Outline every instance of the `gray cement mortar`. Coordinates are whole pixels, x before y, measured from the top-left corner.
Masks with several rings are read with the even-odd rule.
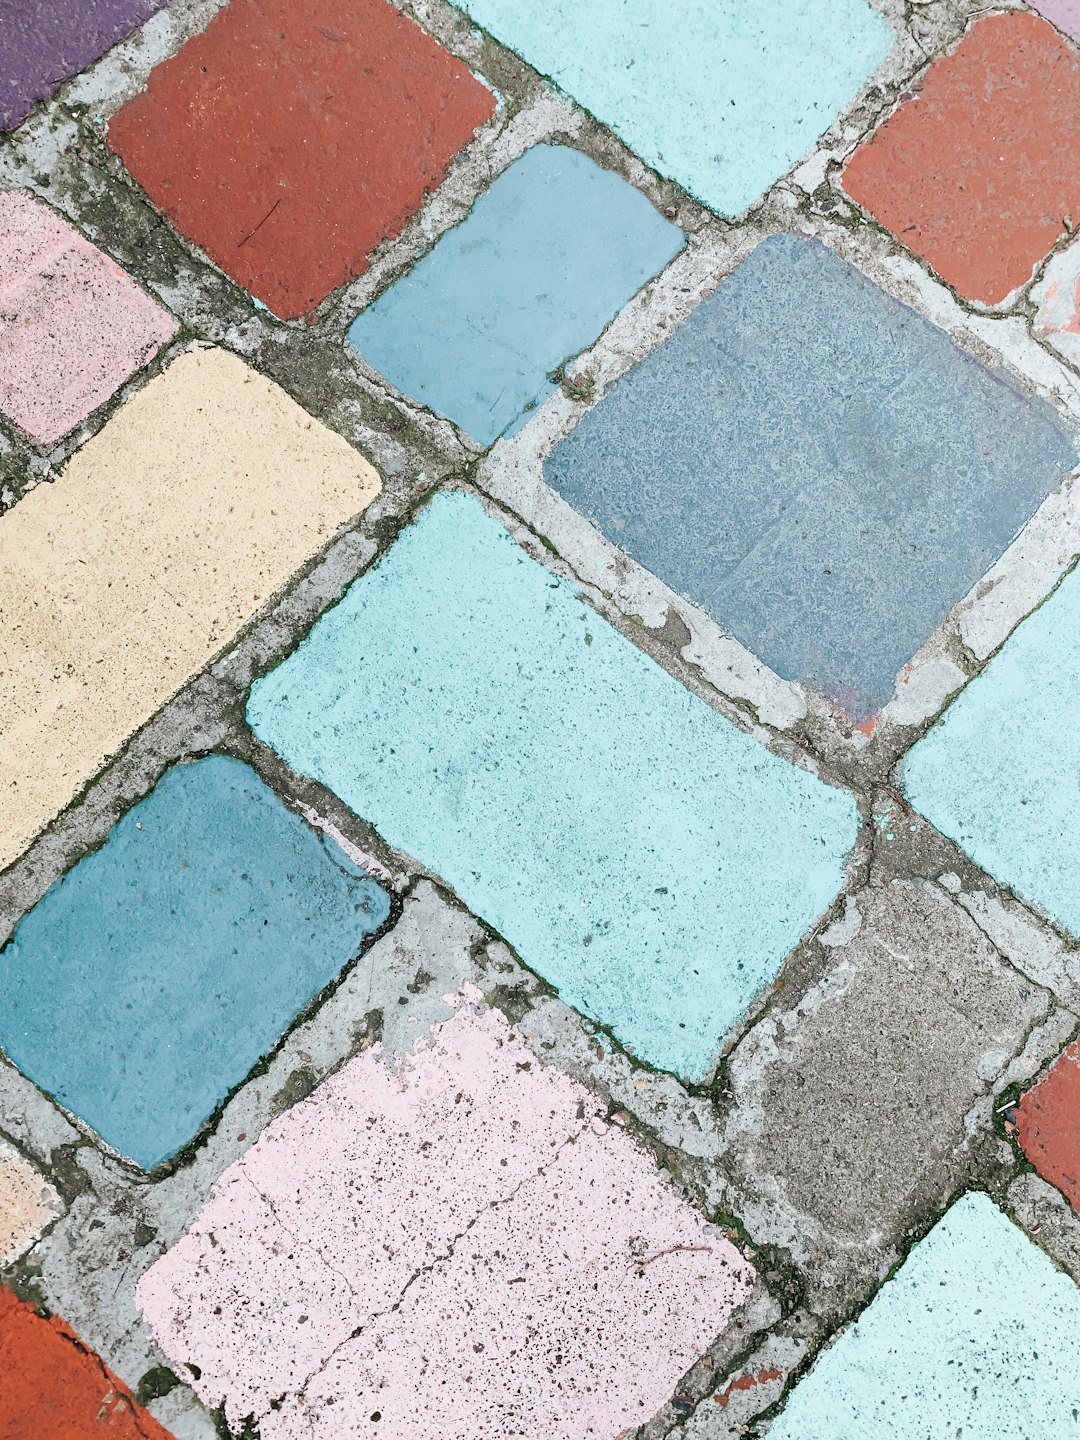
[[[628,561],[534,480],[540,456],[621,373],[660,341],[765,233],[794,226],[815,234],[978,353],[1080,422],[1077,377],[1031,339],[1031,305],[1022,291],[1001,314],[985,315],[930,279],[840,193],[841,159],[933,57],[952,47],[980,6],[972,0],[880,1],[900,43],[887,65],[803,161],[742,218],[721,220],[648,170],[612,135],[440,0],[412,0],[402,6],[497,89],[503,104],[402,236],[380,248],[368,273],[327,300],[311,324],[275,322],[163,221],[105,148],[104,124],[156,64],[213,17],[218,0],[177,0],[0,142],[0,186],[27,186],[67,217],[175,313],[182,328],[172,347],[59,445],[46,452],[0,421],[0,511],[49,477],[171,356],[197,339],[226,347],[269,376],[374,462],[385,492],[212,663],[166,704],[0,879],[0,944],[43,893],[176,763],[215,749],[246,758],[308,823],[332,828],[395,892],[398,918],[226,1103],[179,1162],[148,1178],[117,1158],[0,1058],[0,1128],[55,1184],[66,1210],[5,1279],[67,1320],[132,1387],[164,1364],[134,1304],[135,1280],[196,1216],[215,1180],[277,1113],[376,1038],[392,1053],[450,1012],[440,997],[470,980],[523,1031],[541,1059],[581,1078],[656,1158],[662,1174],[753,1258],[760,1284],[735,1324],[690,1371],[640,1436],[716,1440],[747,1434],[826,1339],[863,1307],[885,1275],[962,1188],[988,1188],[1052,1257],[1080,1280],[1080,1224],[1060,1195],[1031,1174],[1004,1138],[1002,1110],[1078,1027],[1079,946],[1006,891],[904,805],[891,782],[894,763],[1051,584],[1056,559],[1045,545],[1013,588],[1008,554],[1002,571],[1003,617],[972,641],[983,598],[976,593],[943,625],[912,672],[914,699],[893,707],[868,741],[816,700],[769,675],[694,607]],[[535,557],[579,586],[584,599],[704,700],[774,750],[857,794],[864,823],[844,891],[731,1037],[713,1078],[695,1087],[649,1069],[566,1005],[414,858],[397,853],[323,788],[294,774],[247,732],[242,710],[251,681],[275,665],[442,485],[473,488]],[[392,390],[344,345],[350,318],[464,216],[479,191],[531,144],[550,139],[578,147],[624,177],[688,232],[688,250],[632,302],[572,370],[591,384],[554,395],[515,441],[482,456],[466,435]],[[180,1383],[149,1404],[179,1440],[211,1440],[217,1423]],[[1045,524],[1075,519],[1068,492]]]

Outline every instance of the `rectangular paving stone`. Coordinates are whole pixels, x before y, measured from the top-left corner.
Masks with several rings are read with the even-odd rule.
[[[769,1430],[769,1440],[911,1440],[1004,1437],[1014,1440],[1045,1440],[1077,1433],[1076,1333],[1080,1323],[1080,1289],[982,1193],[963,1195],[912,1252],[859,1318],[820,1355]]]
[[[1080,54],[1045,20],[1021,10],[978,19],[955,52],[935,61],[920,83],[848,161],[842,180],[848,194],[967,299],[994,306],[1030,280],[1035,269],[1080,214],[1080,134],[1074,120],[1080,101]]]
[[[170,1440],[170,1436],[136,1400],[129,1390],[58,1316],[46,1318],[38,1314],[33,1305],[19,1300],[12,1290],[0,1286],[0,1432],[6,1440]]]
[[[54,1187],[13,1146],[0,1138],[0,1268],[11,1264],[36,1242],[47,1225],[61,1213],[63,1208]]]
[[[969,684],[901,763],[901,784],[912,805],[965,850],[978,865],[1075,934],[1080,936],[1080,895],[1076,883],[1076,857],[1080,843],[1080,741],[1074,721],[1080,692],[1080,574],[1073,570],[1046,602],[1024,621],[980,675]]]
[[[1019,1142],[1025,1154],[1042,1177],[1061,1191],[1080,1215],[1080,1040],[1073,1042],[1057,1059],[1043,1078],[1022,1097],[1014,1115]]]
[[[445,175],[451,160],[494,113],[496,99],[463,65],[385,0],[232,0],[205,29],[153,72],[146,90],[110,120],[108,142],[156,205],[223,270],[283,320],[312,311],[332,290],[367,269],[368,257],[381,241],[396,235]]]
[[[860,721],[889,700],[894,678],[1076,463],[1076,450],[1052,407],[966,356],[943,332],[878,288],[820,243],[788,234],[765,239],[674,333],[612,387],[544,462],[544,479],[636,561],[690,599],[784,679],[805,682]]]
[[[343,439],[312,420],[280,389],[223,351],[197,350],[183,354],[133,398],[71,459],[54,483],[38,486],[0,519],[0,868],[12,862],[132,733],[237,633],[242,626],[380,490],[378,475]]]
[[[478,199],[465,221],[443,235],[434,248],[353,321],[348,338],[363,358],[398,389],[457,423],[482,445],[488,445],[557,388],[548,375],[588,345],[642,285],[665,266],[683,246],[685,236],[624,180],[567,147],[540,145],[513,163]]]
[[[26,117],[37,101],[49,98],[62,83],[81,71],[164,7],[166,0],[35,0],[31,3],[9,0],[0,7],[0,131],[12,130]]]
[[[716,211],[732,216],[744,210],[818,140],[889,53],[892,37],[884,18],[862,0],[805,0],[795,7],[785,0],[683,0],[675,7],[656,0],[591,0],[586,26],[575,0],[457,0],[470,17],[613,130],[650,166]]]
[[[478,1014],[458,1000],[458,1011],[391,1069],[378,1046],[355,1059],[279,1120],[224,1174],[192,1228],[138,1281],[138,1300],[169,1361],[208,1405],[220,1405],[237,1431],[250,1415],[265,1440],[309,1440],[317,1435],[499,1440],[508,1435],[615,1436],[651,1417],[748,1296],[754,1272],[731,1243],[709,1228],[657,1171],[654,1159],[623,1131],[604,1122],[604,1105],[582,1085],[543,1065],[497,1011]]]
[[[55,442],[104,402],[177,331],[176,321],[143,291],[109,258],[28,192],[0,191],[0,409],[32,438],[47,445]]]
[[[839,889],[858,824],[852,798],[773,755],[682,687],[574,595],[574,590],[526,555],[474,498],[438,495],[380,563],[358,580],[287,661],[253,687],[247,715],[255,733],[303,773],[320,779],[395,845],[437,872],[573,1005],[595,1016],[655,1065],[696,1077],[706,1073],[727,1031]]]
[[[165,1160],[192,1139],[209,1116],[308,1003],[333,980],[390,913],[386,891],[284,806],[249,767],[228,757],[214,756],[169,770],[152,793],[123,816],[101,848],[79,861],[19,924],[0,954],[0,1048],[28,1077],[145,1170]]]

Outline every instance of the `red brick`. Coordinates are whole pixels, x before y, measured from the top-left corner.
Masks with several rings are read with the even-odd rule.
[[[846,192],[967,299],[996,305],[1024,283],[1066,230],[1065,216],[1080,222],[1080,55],[1046,20],[1021,11],[987,17],[971,27],[956,51],[932,65],[921,84],[853,154],[842,179]]]
[[[171,1440],[168,1434],[136,1401],[128,1390],[60,1319],[40,1317],[32,1305],[22,1302],[8,1289],[0,1287],[0,1436],[5,1440],[109,1440]]]
[[[367,258],[381,241],[396,234],[443,178],[449,163],[494,111],[494,97],[463,65],[385,0],[233,0],[208,27],[152,73],[147,90],[119,111],[109,126],[109,142],[154,202],[225,271],[283,319],[310,313],[334,288],[367,269]]]
[[[1015,1113],[1019,1141],[1025,1154],[1043,1178],[1061,1190],[1076,1211],[1080,1214],[1080,1040],[1074,1042],[1060,1055],[1045,1077],[1023,1097]]]

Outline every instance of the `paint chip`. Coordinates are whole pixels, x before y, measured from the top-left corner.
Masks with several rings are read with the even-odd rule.
[[[139,1281],[138,1298],[158,1342],[207,1405],[221,1404],[234,1427],[252,1414],[265,1440],[306,1440],[329,1425],[340,1438],[372,1434],[375,1413],[381,1440],[415,1440],[418,1435],[494,1440],[513,1434],[610,1437],[644,1421],[666,1401],[686,1368],[705,1351],[749,1294],[754,1272],[729,1241],[710,1229],[657,1173],[654,1160],[619,1129],[604,1124],[602,1103],[580,1084],[541,1064],[498,1012],[473,1013],[471,988],[467,1004],[392,1068],[376,1047],[355,1059],[279,1120],[224,1174],[191,1230]]]
[[[278,387],[219,349],[186,352],[137,394],[68,463],[54,483],[39,485],[0,518],[0,868],[9,864],[98,771],[130,735],[222,648],[381,488],[377,474],[342,438],[318,424]]]
[[[114,262],[41,202],[23,190],[0,193],[0,409],[33,439],[44,444],[53,444],[102,404],[176,332],[176,321],[142,291]]]

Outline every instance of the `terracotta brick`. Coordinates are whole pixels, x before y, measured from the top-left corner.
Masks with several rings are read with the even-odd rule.
[[[113,1440],[170,1440],[168,1433],[138,1403],[122,1383],[61,1319],[40,1317],[32,1305],[20,1301],[10,1289],[0,1287],[0,1434],[7,1440],[94,1440],[97,1436]]]
[[[1018,1137],[1023,1151],[1043,1178],[1061,1190],[1076,1211],[1080,1214],[1080,1040],[1073,1042],[1058,1058],[1045,1077],[1023,1097],[1016,1111]]]
[[[1020,11],[988,17],[973,25],[955,52],[932,65],[918,89],[855,151],[844,172],[846,192],[967,299],[995,306],[1030,279],[1037,266],[1080,214],[1080,54],[1045,20]]]
[[[152,73],[147,91],[124,107],[111,121],[108,141],[155,203],[230,276],[283,319],[298,318],[316,307],[333,289],[367,269],[367,257],[381,241],[396,234],[443,178],[450,161],[494,112],[495,98],[462,64],[384,0],[233,0],[203,31]]]

